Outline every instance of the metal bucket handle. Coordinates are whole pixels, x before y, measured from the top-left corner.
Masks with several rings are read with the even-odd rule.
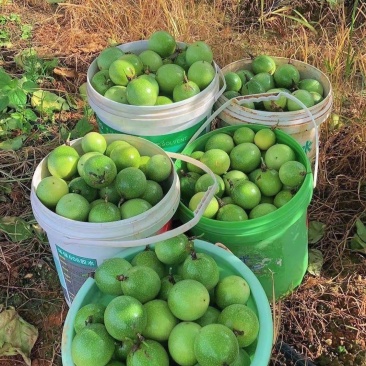
[[[191,138],[188,142],[187,145],[194,141],[219,114],[232,103],[234,102],[240,105],[250,102],[256,102],[278,100],[282,95],[289,99],[295,102],[304,109],[310,118],[314,126],[315,131],[316,153],[314,168],[313,181],[313,186],[315,189],[317,182],[318,171],[319,161],[319,134],[318,127],[311,112],[299,99],[292,95],[286,92],[282,91],[281,92],[271,93],[266,93],[234,97],[234,98],[228,100],[219,107],[200,127]]]
[[[144,246],[168,239],[174,237],[187,231],[196,225],[203,215],[203,214],[216,192],[218,185],[215,175],[206,165],[195,159],[185,155],[169,152],[165,153],[171,158],[188,162],[200,168],[213,178],[214,184],[210,186],[205,193],[193,214],[193,218],[184,224],[176,228],[157,235],[146,237],[148,238],[120,240],[93,240],[93,245],[96,245],[106,247],[116,247],[118,248]],[[75,244],[76,241],[78,245],[90,245],[90,239],[66,237],[64,239],[65,244]]]

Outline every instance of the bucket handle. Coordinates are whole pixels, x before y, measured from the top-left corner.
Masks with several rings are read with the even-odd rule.
[[[223,73],[220,67],[216,64],[215,63],[216,72],[218,73],[219,79],[221,79],[222,86],[220,90],[216,93],[214,97],[214,101],[216,102],[221,95],[222,95],[226,88],[226,81]]]
[[[282,91],[281,92],[271,93],[266,93],[251,95],[240,96],[229,99],[218,108],[200,127],[191,138],[188,142],[187,145],[194,141],[209,124],[226,108],[232,103],[234,102],[240,105],[250,102],[255,102],[277,100],[282,96],[284,96],[289,99],[295,102],[304,109],[310,118],[314,126],[315,132],[316,154],[314,168],[313,184],[313,188],[315,188],[317,183],[318,170],[319,162],[319,134],[318,127],[311,112],[299,99],[292,95],[286,92]]]
[[[174,237],[187,231],[196,225],[201,218],[208,205],[215,194],[218,187],[218,183],[214,174],[206,165],[195,159],[185,155],[171,152],[165,152],[171,158],[188,162],[200,168],[213,178],[214,184],[210,186],[205,193],[193,214],[193,218],[184,224],[176,228],[160,234],[140,239],[116,240],[93,240],[93,245],[97,245],[105,247],[116,247],[118,248],[144,246],[168,239]],[[65,244],[74,244],[76,240],[79,245],[90,245],[90,239],[65,237]]]

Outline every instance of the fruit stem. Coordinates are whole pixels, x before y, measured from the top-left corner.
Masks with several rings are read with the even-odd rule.
[[[151,250],[150,245],[146,245],[145,249],[143,250],[146,251],[150,251]]]
[[[123,275],[117,275],[116,278],[118,281],[124,281],[128,279],[128,276],[126,276],[122,274]]]
[[[244,335],[244,331],[240,330],[233,329],[233,333],[237,336],[241,336]]]
[[[176,284],[176,282],[172,273],[169,273],[168,277],[168,281],[172,284],[174,284],[172,285]]]
[[[192,260],[197,260],[198,259],[197,254],[198,253],[194,250],[191,251],[191,256]]]
[[[261,168],[262,172],[264,172],[268,169],[266,164],[265,163],[264,159],[263,158],[262,156],[261,158]]]

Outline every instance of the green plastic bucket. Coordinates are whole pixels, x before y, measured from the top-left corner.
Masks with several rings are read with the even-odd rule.
[[[220,277],[224,277],[232,274],[241,276],[248,282],[251,292],[247,305],[255,311],[259,319],[260,327],[258,337],[256,341],[246,349],[252,360],[251,366],[265,366],[269,364],[272,350],[273,338],[273,323],[271,311],[267,297],[260,283],[254,274],[245,264],[232,254],[226,250],[201,240],[195,240],[194,245],[199,252],[207,253],[213,257],[218,264],[220,269]],[[69,310],[64,324],[62,336],[62,362],[64,366],[74,366],[71,355],[71,346],[72,340],[75,334],[74,327],[75,319],[77,311],[83,306],[89,303],[100,303],[107,305],[115,296],[102,294],[96,285],[94,279],[88,278],[79,291],[74,300]],[[127,248],[116,255],[116,257],[121,257],[130,260],[138,253],[144,249],[144,247]]]
[[[157,106],[138,106],[119,103],[111,100],[98,93],[91,85],[91,79],[98,69],[95,59],[89,66],[87,74],[87,101],[95,113],[100,133],[104,134],[111,133],[120,133],[138,136],[150,141],[169,152],[181,152],[189,140],[211,115],[213,106],[225,89],[225,80],[221,71],[217,64],[213,63],[216,71],[216,75],[211,83],[197,95],[182,101],[170,104]],[[117,46],[124,52],[132,52],[138,54],[147,49],[148,41],[143,40],[124,44]],[[187,47],[185,43],[177,42],[178,48],[183,49]],[[208,128],[201,133],[209,132]],[[220,82],[223,86],[220,89]]]
[[[294,138],[279,130],[275,130],[278,142],[289,145],[295,152],[297,159],[305,165],[308,173],[300,189],[288,203],[275,211],[262,217],[241,222],[225,222],[202,217],[199,221],[190,231],[195,235],[202,235],[202,239],[213,243],[220,242],[226,246],[250,268],[260,281],[269,299],[278,299],[287,295],[301,283],[307,269],[308,261],[308,243],[307,210],[311,200],[313,191],[313,176],[310,162],[301,146]],[[269,127],[261,125],[242,125],[220,128],[209,133],[188,144],[182,153],[190,155],[193,151],[203,149],[206,141],[213,135],[220,132],[231,133],[241,127],[246,126],[255,131]],[[183,223],[191,219],[193,214],[181,201],[177,211],[177,216]]]

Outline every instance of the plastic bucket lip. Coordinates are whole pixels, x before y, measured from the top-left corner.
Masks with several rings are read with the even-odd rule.
[[[169,178],[170,182],[169,190],[165,194],[161,201],[144,213],[131,218],[112,222],[102,223],[96,223],[82,222],[63,217],[49,209],[41,203],[36,194],[36,189],[42,177],[43,169],[47,171],[45,164],[47,155],[37,167],[32,179],[31,188],[31,203],[35,217],[36,215],[41,223],[43,221],[42,217],[47,217],[48,220],[52,222],[52,230],[62,233],[62,235],[75,237],[75,233],[79,236],[81,231],[84,236],[96,239],[98,231],[105,237],[105,233],[114,232],[118,230],[119,234],[118,238],[122,238],[121,225],[129,227],[131,231],[137,224],[142,222],[146,225],[146,218],[156,215],[162,212],[162,210],[170,205],[174,204],[174,209],[170,216],[173,215],[178,205],[180,188],[179,183],[179,178],[174,168],[174,164],[169,157],[173,169]],[[166,156],[166,152],[156,145],[139,137],[121,134],[104,134],[108,141],[113,141],[121,139],[134,143],[145,145],[145,150],[149,149],[151,155],[159,153]],[[81,138],[71,141],[71,146],[75,147],[80,153],[81,145]],[[138,232],[129,234],[128,230],[126,236],[141,237],[142,233]],[[144,232],[151,232],[150,227],[154,232],[153,223],[149,226],[144,226]],[[176,199],[172,201],[174,194]],[[115,237],[109,237],[111,241]]]
[[[223,230],[228,233],[235,231],[240,227],[246,236],[257,235],[264,227],[268,230],[277,228],[283,224],[290,226],[294,222],[302,215],[298,207],[308,206],[311,200],[313,189],[313,176],[310,162],[297,141],[287,134],[279,130],[275,130],[280,143],[290,143],[300,161],[305,165],[307,174],[300,188],[293,197],[287,204],[264,216],[254,219],[250,219],[239,222],[230,222],[222,221],[201,217],[199,225],[203,228],[211,228],[215,227],[215,231]],[[232,132],[241,127],[248,127],[256,131],[264,128],[268,128],[268,126],[256,124],[257,125],[243,124],[242,125],[230,126],[217,129],[206,134],[200,137],[196,140],[186,146],[182,153],[188,155],[206,141],[211,136],[219,132]],[[187,216],[193,215],[192,211],[181,201],[178,208]],[[289,217],[289,212],[294,213]]]
[[[308,108],[310,112],[314,115],[322,109],[324,105],[328,105],[330,109],[332,105],[332,87],[329,78],[322,71],[311,65],[299,60],[289,58],[281,57],[271,56],[274,60],[277,65],[290,62],[296,65],[297,64],[305,69],[309,69],[322,77],[325,82],[324,89],[327,93],[323,101],[313,106]],[[242,59],[229,64],[222,68],[222,72],[225,73],[225,71],[234,70],[236,71],[245,66],[249,66],[248,70],[252,69],[250,67],[251,59]],[[294,111],[278,112],[261,111],[263,110],[259,111],[261,115],[265,117],[276,116],[279,118],[284,115],[295,118],[302,114],[303,110]],[[247,113],[250,113],[252,116],[256,112],[244,106],[236,106],[232,105],[227,108],[229,110],[234,110],[238,107]],[[219,99],[222,99],[223,102],[225,102],[229,99],[222,94]],[[300,71],[300,75],[303,73]],[[330,101],[330,107],[329,104],[329,99]]]
[[[212,254],[223,259],[227,263],[229,263],[231,268],[236,269],[233,271],[240,274],[248,283],[251,290],[251,297],[256,308],[260,326],[256,347],[251,364],[251,366],[263,366],[268,365],[272,352],[273,336],[274,332],[272,314],[268,299],[259,281],[252,271],[237,257],[223,249],[204,241],[196,239],[195,246],[201,251]],[[75,297],[69,310],[63,328],[61,350],[63,365],[68,366],[73,366],[71,355],[71,345],[74,334],[73,325],[75,321],[77,310],[87,303],[83,303],[86,297],[88,302],[96,301],[94,297],[90,298],[90,294],[96,285],[94,279],[88,278]],[[123,251],[123,258],[131,257],[141,251],[141,248],[128,248]]]
[[[122,105],[124,109],[129,110],[134,114],[139,112],[145,113],[145,111],[151,110],[155,112],[168,111],[174,108],[175,109],[186,106],[187,104],[196,103],[200,104],[201,100],[215,88],[216,84],[218,85],[218,76],[220,69],[218,65],[213,61],[212,63],[216,71],[216,75],[210,84],[198,94],[189,98],[179,102],[175,102],[171,104],[155,106],[138,106],[126,104]],[[90,89],[90,95],[94,95],[100,98],[100,103],[112,109],[116,108],[117,110],[121,108],[121,103],[116,102],[109,99],[100,94],[92,87],[91,80],[93,76],[98,70],[96,59],[94,59],[90,65],[87,72],[87,89]],[[148,44],[148,40],[140,40],[116,46],[125,52],[136,52],[138,55],[143,49],[147,49]],[[185,42],[177,42],[179,49],[184,49],[187,45]]]

